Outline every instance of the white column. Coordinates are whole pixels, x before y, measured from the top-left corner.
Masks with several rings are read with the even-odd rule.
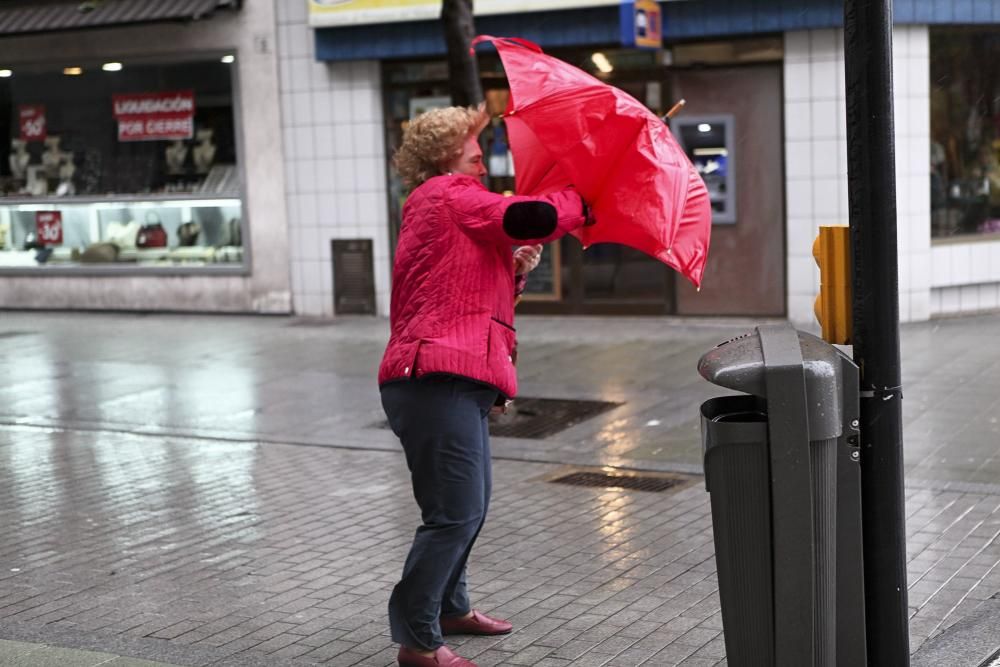
[[[373,239],[377,313],[388,314],[390,272],[387,197],[380,69],[377,61],[324,63],[315,61],[315,34],[307,23],[307,3],[276,0],[279,28],[278,50],[281,72],[282,133],[284,138],[294,311],[300,315],[333,316],[333,291],[330,246],[331,239],[368,238]]]

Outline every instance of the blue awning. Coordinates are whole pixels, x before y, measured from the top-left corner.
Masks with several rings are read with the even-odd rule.
[[[688,0],[676,2],[661,2],[665,42],[694,39],[734,37],[802,30],[843,27],[844,0]],[[521,37],[538,43],[544,48],[571,46],[610,46],[621,44],[619,6],[475,17],[477,33]],[[317,60],[350,60],[440,56],[446,53],[440,21],[415,22],[316,29],[315,34]],[[955,25],[960,24],[1000,24],[1000,0],[895,0],[893,10],[895,24]]]
[[[415,22],[321,28],[315,30],[316,60],[331,61],[425,57],[441,56],[446,53],[442,24],[436,20]],[[565,46],[615,45],[620,43],[619,6],[609,6],[585,9],[483,16],[474,19],[477,33],[501,36],[516,36],[537,42],[546,48]]]

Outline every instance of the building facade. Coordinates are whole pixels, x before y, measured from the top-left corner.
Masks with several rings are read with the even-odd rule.
[[[583,253],[571,238],[547,250],[550,264],[521,311],[559,313],[673,313],[683,315],[787,316],[794,321],[810,321],[819,278],[811,247],[820,224],[848,224],[842,4],[828,0],[749,4],[728,0],[663,2],[663,50],[640,50],[621,44],[621,8],[613,3],[577,2],[557,11],[477,15],[477,32],[530,38],[551,53],[597,73],[591,56],[599,52],[608,57],[614,72],[598,74],[661,112],[682,96],[688,104],[673,126],[677,136],[693,124],[727,128],[729,145],[715,141],[728,157],[721,185],[729,215],[717,208],[709,268],[700,294],[648,259],[621,248],[595,247]],[[422,107],[446,103],[447,89],[440,24],[434,19],[369,23],[321,24],[305,3],[279,3],[279,43],[293,289],[297,312],[322,316],[335,314],[331,240],[371,239],[376,312],[387,313],[392,249],[402,193],[387,163],[407,118]],[[1000,32],[1000,3],[924,2],[895,2],[894,71],[900,306],[903,321],[1000,308],[1000,183],[996,164],[1000,140],[997,77],[989,77]],[[488,103],[501,110],[506,86],[495,57],[487,49],[480,57]],[[512,182],[498,155],[490,186],[508,190]],[[709,180],[719,177],[718,164],[702,163]],[[496,144],[487,129],[487,149]]]
[[[0,125],[7,134],[0,146],[0,308],[51,308],[283,313],[292,311],[282,145],[281,141],[274,3],[219,0],[144,2],[123,0],[113,3],[0,3]]]
[[[116,2],[128,10],[99,20],[111,3],[83,15],[67,0],[68,14],[30,15],[31,2],[0,2],[0,124],[9,134],[0,144],[0,308],[59,308],[289,313],[327,318],[343,313],[388,313],[392,256],[405,192],[389,162],[407,120],[423,109],[448,104],[448,79],[438,1],[332,3],[320,0]],[[672,122],[673,130],[701,170],[713,196],[714,222],[709,264],[700,293],[659,263],[629,248],[599,244],[584,251],[572,237],[548,246],[519,309],[520,313],[729,315],[810,321],[819,279],[811,248],[819,225],[848,223],[842,3],[835,0],[753,3],[730,0],[648,1],[558,0],[535,12],[538,3],[476,2],[478,33],[522,37],[626,91],[661,115],[682,97],[688,104]],[[896,0],[895,4],[894,73],[900,308],[903,321],[1000,308],[1000,74],[1000,0]],[[496,119],[483,135],[492,188],[499,192],[515,188],[501,114],[509,94],[502,68],[491,47],[478,49],[487,103]]]

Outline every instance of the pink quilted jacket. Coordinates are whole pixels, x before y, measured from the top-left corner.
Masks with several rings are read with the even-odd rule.
[[[379,385],[438,372],[459,376],[491,385],[511,399],[518,391],[514,363],[516,335],[513,323],[514,278],[511,246],[554,241],[585,222],[584,204],[572,189],[541,197],[506,197],[488,191],[478,179],[463,175],[443,175],[429,179],[414,190],[406,201],[394,265],[391,304],[391,335],[378,374]]]

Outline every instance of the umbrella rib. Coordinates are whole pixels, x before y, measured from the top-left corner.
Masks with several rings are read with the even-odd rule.
[[[564,98],[571,98],[575,97],[580,98],[592,97],[602,93],[591,91],[585,91],[572,90],[568,91],[562,91],[543,97],[537,99],[521,106],[517,106],[516,101],[516,95],[514,107],[511,112],[503,114],[504,116],[515,115],[515,114],[534,107],[561,100]]]
[[[674,216],[678,221],[674,224],[665,226],[667,231],[673,230],[668,239],[661,241],[667,253],[671,253],[673,244],[677,233],[679,230],[679,221],[682,214],[678,213]],[[608,171],[613,173],[624,158],[630,152],[626,149],[619,152]],[[628,146],[634,145],[639,136],[647,126],[644,124],[638,127],[629,144],[622,144]],[[675,209],[675,213],[683,211],[687,204],[687,188],[685,188],[683,198]],[[667,216],[667,211],[663,211],[663,215]]]
[[[621,163],[628,151],[627,148],[619,151],[607,172],[614,172],[615,168]],[[628,144],[621,144],[624,146],[630,146],[634,145],[644,126],[639,126],[639,128],[632,137]]]
[[[594,96],[589,90],[583,93],[576,91],[562,91],[560,92],[537,100],[513,111],[521,111],[531,108],[537,113],[540,109],[532,107],[542,106],[546,103],[554,102],[566,97]],[[608,171],[613,171],[628,154],[628,149],[622,149],[614,157],[614,161]],[[660,240],[668,253],[670,253],[677,230],[674,226],[673,233],[665,240]],[[622,146],[633,146],[642,131],[646,128],[646,124],[640,124],[628,143]],[[565,158],[560,157],[554,159],[553,164],[546,170],[545,174],[549,174],[557,164],[566,171]],[[686,195],[684,200],[676,210],[682,210],[686,204]],[[604,193],[598,193],[592,200],[599,198]],[[566,173],[572,173],[571,169]],[[663,122],[657,119],[658,122]]]

